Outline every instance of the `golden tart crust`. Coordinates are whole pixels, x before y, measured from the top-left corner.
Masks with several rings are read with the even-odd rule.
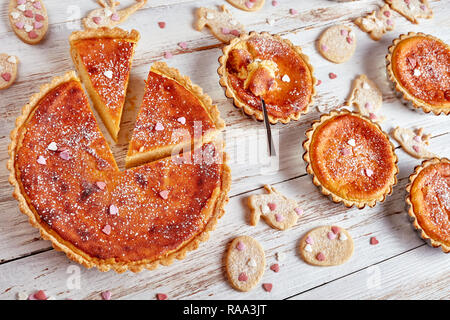
[[[32,96],[29,103],[25,105],[11,136],[8,165],[10,172],[9,182],[14,186],[14,197],[18,200],[21,211],[28,216],[30,223],[39,229],[43,238],[51,241],[54,248],[63,251],[71,259],[89,268],[94,266],[103,271],[114,270],[119,273],[128,270],[137,272],[145,268],[154,270],[159,264],[170,265],[175,258],[183,259],[188,251],[196,249],[200,243],[208,238],[208,232],[214,229],[218,219],[223,215],[231,180],[230,170],[224,161],[215,161],[196,163],[191,153],[186,157],[166,158],[121,172],[117,168],[114,158],[99,128],[80,83],[73,71],[54,79],[49,84],[42,86],[40,92]],[[203,155],[220,160],[222,154],[220,144],[208,143],[203,146]]]
[[[427,113],[432,112],[437,115],[442,113],[448,115],[450,112],[450,74],[448,74],[448,65],[450,65],[450,47],[440,39],[427,34],[410,32],[410,33],[400,35],[389,48],[389,52],[386,57],[387,74],[398,94],[415,108],[420,108]]]
[[[217,106],[212,104],[212,99],[198,86],[192,83],[189,77],[181,75],[177,69],[168,67],[165,62],[155,62],[151,68],[146,83],[146,88],[142,104],[139,111],[126,159],[126,166],[130,167],[156,159],[168,156],[175,150],[185,150],[203,143],[211,142],[226,125],[221,118]]]
[[[387,136],[381,129],[379,125],[360,115],[346,110],[340,111],[333,110],[328,114],[322,115],[320,119],[313,122],[312,126],[306,133],[307,139],[302,143],[305,150],[303,158],[307,164],[307,172],[312,175],[314,184],[319,187],[322,193],[331,197],[334,202],[341,202],[348,207],[355,206],[361,209],[367,205],[373,208],[377,201],[384,201],[387,195],[392,194],[392,189],[397,181],[398,168],[397,163],[398,159],[394,151],[394,147]]]
[[[120,125],[133,57],[136,45],[140,38],[138,31],[134,30],[129,32],[119,28],[114,28],[100,27],[102,28],[89,29],[73,32],[69,39],[71,50],[70,50],[73,62],[96,108],[113,139],[117,142]]]
[[[225,89],[225,93],[228,98],[233,98],[235,106],[242,109],[248,115],[254,115],[257,120],[264,120],[259,96],[264,98],[267,108],[269,121],[273,124],[278,122],[287,123],[291,120],[298,120],[302,114],[307,113],[316,93],[315,85],[316,80],[313,74],[313,68],[309,62],[309,58],[302,52],[301,48],[292,44],[289,40],[264,32],[260,33],[250,32],[232,40],[229,44],[222,49],[223,54],[219,59],[220,66],[217,71],[220,76],[220,83]],[[246,86],[250,79],[250,75],[255,75],[256,79],[270,78],[266,88],[262,88],[262,94],[257,96]],[[253,73],[251,69],[246,70],[247,66],[259,62],[266,68],[255,69],[261,74]],[[237,60],[241,71],[237,71],[230,64]],[[242,50],[239,58],[231,57],[233,53]]]
[[[433,158],[422,162],[422,164],[416,167],[413,174],[409,177],[409,183],[406,188],[407,194],[406,201],[408,209],[408,214],[413,221],[414,228],[418,231],[421,237],[434,247],[441,247],[443,252],[447,253],[450,252],[450,160],[446,158]]]

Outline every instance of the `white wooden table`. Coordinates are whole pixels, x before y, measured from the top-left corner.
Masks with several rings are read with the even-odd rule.
[[[247,160],[242,145],[255,143],[255,135],[264,125],[242,114],[225,96],[216,72],[222,45],[207,31],[199,32],[193,29],[194,8],[225,3],[219,0],[149,0],[146,6],[121,26],[126,29],[137,28],[141,34],[134,62],[120,141],[119,145],[111,144],[118,163],[123,168],[129,134],[142,95],[143,83],[152,62],[162,59],[189,76],[207,92],[218,106],[227,124],[225,135],[233,176],[233,182],[225,215],[207,241],[181,261],[176,261],[170,266],[135,274],[128,272],[120,275],[113,272],[104,273],[76,265],[63,254],[52,249],[50,242],[40,239],[39,234],[19,211],[16,201],[12,198],[6,165],[9,134],[21,109],[31,94],[53,77],[73,68],[69,53],[68,37],[72,30],[80,28],[80,18],[97,6],[93,0],[68,1],[45,0],[50,19],[50,30],[45,41],[36,46],[27,45],[18,40],[10,28],[7,16],[8,1],[2,0],[0,8],[0,51],[16,55],[20,58],[19,78],[11,88],[0,92],[0,158],[0,299],[14,299],[17,292],[31,293],[41,288],[57,299],[101,299],[100,292],[110,289],[113,299],[154,299],[156,293],[166,293],[169,299],[411,299],[421,298],[450,299],[450,256],[428,246],[413,231],[404,209],[405,187],[409,175],[420,161],[409,156],[395,144],[400,166],[399,181],[392,196],[376,207],[360,210],[333,203],[319,192],[305,172],[301,145],[305,132],[319,115],[317,105],[329,110],[342,104],[349,93],[351,82],[358,74],[365,73],[382,89],[384,97],[382,112],[388,119],[381,126],[388,132],[395,126],[420,127],[432,135],[430,150],[441,156],[450,157],[449,117],[421,114],[404,106],[395,98],[386,81],[384,57],[391,42],[401,33],[412,31],[430,33],[450,43],[450,4],[448,0],[430,0],[435,17],[414,25],[395,13],[396,29],[388,33],[378,42],[372,40],[352,23],[354,19],[376,8],[382,1],[364,0],[345,3],[323,0],[280,0],[275,8],[268,0],[262,10],[252,13],[230,8],[236,18],[244,23],[248,30],[265,31],[278,34],[301,46],[315,68],[316,77],[322,80],[314,107],[298,121],[272,127],[279,135],[279,166],[271,169]],[[226,245],[233,237],[244,234],[255,237],[264,246],[268,266],[261,282],[273,282],[273,291],[267,294],[259,285],[246,294],[232,289],[226,279],[223,262]],[[296,249],[302,235],[313,227],[335,223],[349,230],[355,242],[355,252],[350,261],[341,266],[324,268],[310,266],[301,260]],[[251,194],[264,192],[261,186],[269,182],[287,196],[297,199],[305,213],[296,226],[285,232],[273,230],[262,221],[256,226],[249,226],[248,210],[243,201]],[[351,26],[356,32],[358,44],[356,52],[350,61],[339,65],[328,62],[317,53],[315,42],[321,32],[338,22]],[[280,263],[280,273],[273,273],[268,267],[276,261],[276,252],[285,253],[286,259]],[[369,245],[370,236],[376,236],[380,244]],[[182,41],[187,41],[188,49],[183,51],[177,44]],[[166,50],[174,54],[173,59],[163,59]],[[339,78],[332,80],[328,78],[328,72],[335,72]],[[159,29],[157,21],[166,21],[165,29]],[[298,15],[289,15],[290,7],[299,11]],[[266,145],[262,134],[259,138],[261,149]],[[275,20],[273,27],[266,23],[267,17]]]

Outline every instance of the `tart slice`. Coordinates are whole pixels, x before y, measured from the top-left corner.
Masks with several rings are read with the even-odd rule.
[[[202,89],[190,81],[189,77],[182,76],[177,69],[169,68],[164,62],[156,62],[151,68],[148,77],[142,104],[139,111],[126,159],[126,167],[132,167],[159,158],[179,153],[181,150],[190,151],[193,146],[212,141],[225,126],[224,122],[220,117],[219,112],[209,96],[203,93]]]
[[[396,93],[415,108],[422,108],[425,113],[432,112],[437,115],[443,113],[447,115],[450,113],[450,75],[449,71],[450,59],[450,47],[441,40],[435,37],[421,33],[410,32],[406,35],[404,34],[394,40],[392,46],[389,47],[389,52],[386,58],[388,78],[392,81]]]
[[[136,45],[140,37],[139,33],[135,30],[128,32],[119,28],[110,29],[105,27],[94,29],[89,29],[73,32],[70,38],[71,53],[73,61],[80,76],[94,104],[104,123],[114,140],[117,141],[120,124],[129,78],[132,61]]]
[[[263,113],[261,107],[261,97],[265,100],[269,120],[272,124],[279,122],[286,123],[291,120],[298,120],[302,114],[307,113],[309,107],[313,102],[313,98],[316,92],[315,87],[316,80],[313,75],[313,69],[307,56],[303,54],[300,47],[293,45],[290,41],[277,36],[266,33],[251,32],[234,39],[229,45],[223,48],[223,55],[219,58],[220,66],[218,70],[220,77],[220,84],[225,88],[227,97],[233,98],[235,106],[243,109],[246,114],[253,115],[259,120],[263,120]]]
[[[224,206],[228,199],[227,194],[230,187],[230,172],[219,144],[212,142],[202,146],[201,153],[205,160],[195,159],[193,154],[161,159],[123,172],[119,171],[106,141],[99,128],[80,83],[73,71],[64,76],[55,78],[50,84],[43,86],[38,94],[33,95],[16,122],[16,127],[11,134],[8,167],[10,171],[9,181],[14,187],[14,197],[18,200],[21,211],[28,216],[30,223],[39,229],[43,238],[51,241],[55,248],[65,252],[69,258],[89,268],[94,266],[103,271],[114,270],[118,272],[129,270],[136,272],[144,268],[155,269],[159,264],[170,265],[175,258],[183,259],[188,251],[196,249],[201,241],[205,241],[223,213]]]
[[[322,193],[331,197],[334,202],[341,202],[348,207],[355,206],[361,209],[367,205],[373,208],[377,201],[384,201],[387,195],[391,193],[393,187],[397,181],[396,176],[398,172],[397,157],[394,151],[394,147],[387,136],[376,123],[361,115],[344,110],[345,111],[332,111],[314,122],[312,128],[306,132],[307,139],[302,143],[305,150],[303,157],[307,164],[307,172],[313,176],[313,183],[321,189]]]
[[[450,252],[450,160],[446,158],[434,158],[432,159],[423,161],[421,165],[416,167],[414,173],[409,177],[410,183],[406,186],[407,193],[406,202],[408,206],[408,214],[413,221],[413,225],[423,239],[427,241],[432,247],[442,247],[442,250],[446,253]]]

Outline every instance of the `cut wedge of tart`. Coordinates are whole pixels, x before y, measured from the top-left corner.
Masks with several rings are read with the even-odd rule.
[[[427,241],[432,247],[441,247],[444,253],[450,252],[450,160],[446,158],[434,158],[432,159],[423,161],[421,165],[416,167],[414,172],[409,178],[410,182],[406,188],[407,194],[406,201],[408,208],[408,214],[412,219],[414,227],[419,233],[420,237]]]
[[[135,30],[128,32],[119,28],[110,29],[105,27],[94,29],[89,29],[73,32],[70,38],[71,53],[74,64],[96,108],[113,139],[117,142],[120,124],[129,78],[134,53],[136,45],[140,37],[139,33]]]
[[[183,259],[187,251],[196,249],[201,241],[205,241],[223,213],[223,209],[228,199],[227,194],[230,187],[230,170],[224,161],[225,157],[220,144],[211,142],[201,146],[201,159],[195,159],[196,155],[189,153],[161,159],[122,172],[118,170],[115,160],[88,104],[87,98],[74,72],[69,72],[64,76],[55,78],[30,99],[11,134],[8,167],[11,173],[9,179],[22,212],[27,215],[31,224],[39,229],[43,238],[51,241],[55,248],[65,252],[69,258],[89,268],[94,266],[103,272],[112,269],[120,273],[128,269],[136,273],[144,268],[155,269],[159,264],[168,265],[176,258]]]
[[[143,101],[138,114],[133,134],[126,159],[126,166],[131,167],[159,158],[168,156],[184,151],[190,151],[194,147],[212,141],[225,126],[224,121],[220,118],[218,110],[208,95],[204,94],[202,89],[190,81],[189,77],[182,76],[177,69],[169,68],[164,62],[156,62],[152,66],[147,79]]]
[[[439,39],[428,34],[410,32],[402,35],[393,41],[386,59],[388,77],[392,82],[395,92],[407,103],[411,105],[415,108],[420,108],[427,113],[432,112],[437,115],[442,113],[447,115],[450,114],[450,75],[449,71],[450,59],[450,46]]]
[[[248,34],[244,34],[232,40],[230,44],[223,48],[223,55],[219,58],[220,66],[218,70],[220,77],[220,83],[225,89],[226,96],[233,99],[236,107],[241,108],[247,115],[253,115],[259,120],[263,120],[263,114],[261,104],[261,98],[265,100],[269,120],[272,124],[279,122],[286,123],[291,120],[298,120],[302,114],[307,113],[309,107],[313,102],[313,98],[316,92],[315,88],[316,80],[313,75],[313,68],[309,63],[308,57],[302,53],[301,48],[292,44],[289,40],[265,32],[261,33],[252,32]]]
[[[347,110],[339,111],[333,111],[321,116],[320,120],[316,120],[306,134],[307,138],[303,144],[305,151],[303,157],[307,164],[307,172],[313,176],[313,183],[321,189],[322,193],[331,197],[334,202],[341,202],[348,207],[355,206],[361,209],[367,205],[373,208],[377,201],[384,201],[387,195],[392,193],[393,187],[397,181],[398,168],[397,163],[398,159],[394,151],[394,147],[387,136],[378,125],[367,118]]]

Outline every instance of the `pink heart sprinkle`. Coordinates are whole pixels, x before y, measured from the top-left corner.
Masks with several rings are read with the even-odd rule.
[[[324,50],[324,52],[328,51],[328,47],[326,45],[322,44],[321,47],[323,52]]]
[[[41,3],[39,1],[35,1],[33,4],[33,6],[37,9],[42,9]]]
[[[295,9],[291,8],[289,11],[291,15],[294,15],[298,13],[299,12]]]
[[[278,273],[280,269],[279,264],[273,264],[270,266],[270,270],[275,271],[273,272]]]
[[[366,110],[372,110],[373,108],[371,103],[367,102],[365,105]]]
[[[390,11],[384,11],[383,13],[386,17],[390,17],[391,13],[390,15]]]
[[[65,160],[69,160],[70,156],[70,152],[66,149],[67,150],[62,150],[59,155],[61,159]]]
[[[274,211],[276,208],[276,204],[274,203],[268,203],[268,206],[271,211]]]
[[[32,18],[34,15],[32,11],[30,10],[25,10],[24,12],[24,16],[30,18]]]
[[[235,35],[233,36],[239,37],[240,36],[240,32],[238,30],[234,29],[230,31],[230,34]]]
[[[40,15],[41,14],[36,14],[35,16],[35,20],[38,21],[43,21],[45,19],[44,16]]]
[[[272,283],[263,283],[262,285],[263,289],[267,292],[271,292],[273,286]]]
[[[186,118],[185,117],[181,117],[177,119],[178,122],[182,124],[185,124],[186,122]]]
[[[157,301],[158,300],[165,300],[167,299],[167,295],[163,293],[160,293],[156,294]]]
[[[353,42],[353,40],[349,35],[346,39],[347,43],[352,44]]]
[[[413,140],[417,142],[421,142],[421,140],[422,140],[420,136],[416,135],[417,136],[414,136]]]
[[[35,21],[34,23],[34,27],[35,29],[39,29],[43,27],[43,23],[41,22]]]
[[[34,294],[31,294],[29,295],[27,300],[39,300],[35,298]]]
[[[246,273],[243,272],[239,274],[238,279],[239,281],[243,281],[244,282],[248,280],[248,275],[247,277]]]
[[[419,146],[415,145],[412,146],[412,147],[415,152],[419,153],[420,151],[420,150]]]
[[[370,114],[369,112],[369,118],[372,120],[378,119],[377,118],[376,114],[371,112]]]
[[[160,191],[159,194],[161,197],[161,198],[165,200],[168,199],[169,191],[167,190],[162,190],[164,191]]]
[[[348,34],[348,30],[342,29],[341,28],[340,33],[342,36],[347,36]]]
[[[307,236],[307,239],[306,237],[305,242],[308,244],[312,244],[310,245],[314,244],[314,241],[312,237],[311,236]]]
[[[392,26],[393,25],[393,21],[391,19],[387,19],[386,21],[388,25]]]
[[[303,215],[304,211],[300,208],[295,208],[294,210],[297,214],[299,216]]]
[[[318,86],[323,82],[320,80],[321,79],[317,80],[317,84],[316,85]]]
[[[113,203],[109,208],[109,213],[112,215],[117,215],[119,212],[118,208]]]
[[[21,5],[26,3],[26,0],[17,0],[17,5]]]
[[[316,259],[319,261],[324,261],[325,259],[325,255],[321,252],[320,252],[316,255]]]
[[[102,230],[102,232],[106,234],[107,235],[109,235],[111,232],[111,226],[108,224],[106,224]]]
[[[164,56],[166,59],[171,59],[173,56],[173,54],[169,52],[166,52],[165,51]]]
[[[226,35],[229,34],[230,34],[230,29],[226,28],[227,27],[222,27],[221,30],[222,33]]]
[[[44,156],[39,156],[37,160],[37,163],[42,165],[46,165],[46,158],[42,157]]]
[[[93,17],[92,19],[95,24],[100,24],[102,20],[102,18],[100,17]]]
[[[34,39],[38,37],[38,34],[33,30],[29,32],[28,35],[30,39]]]
[[[111,20],[114,21],[119,21],[120,19],[119,15],[117,13],[113,13],[111,16]]]
[[[100,190],[104,190],[106,187],[106,183],[102,181],[98,181],[97,180],[96,185]]]
[[[179,41],[178,46],[183,49],[187,49],[187,43],[185,42],[180,42]]]
[[[423,11],[427,10],[426,9],[425,5],[420,5],[420,9]]]
[[[338,77],[337,76],[335,73],[329,73],[329,77],[330,79],[334,79]]]
[[[410,0],[404,0],[404,1],[408,6],[410,4]]]
[[[340,232],[340,228],[336,226],[332,226],[331,229],[332,231],[335,235],[339,233]]]
[[[166,22],[158,22],[158,26],[162,29],[165,28],[166,24]]]
[[[20,21],[19,21],[15,23],[15,25],[18,29],[22,29],[24,26],[24,22]]]
[[[328,239],[333,240],[336,238],[336,234],[332,232],[328,232],[327,235]]]
[[[9,82],[10,81],[12,76],[11,75],[10,73],[2,73],[1,76],[6,82]]]
[[[110,291],[108,290],[109,291],[105,291],[101,293],[101,295],[104,301],[105,300],[110,300],[112,295]]]
[[[239,241],[236,246],[236,248],[238,251],[242,251],[245,250],[246,247],[244,243],[240,241]]]
[[[157,122],[156,126],[155,124],[155,129],[156,131],[160,131],[164,130],[164,126],[159,122]]]
[[[370,239],[370,243],[371,245],[375,245],[379,243],[379,241],[375,238],[377,237],[371,237]]]
[[[47,300],[47,298],[46,293],[42,290],[40,290],[36,292],[33,295],[34,299],[37,300]]]
[[[278,5],[278,1],[274,0],[272,2],[272,6],[274,6],[274,7]]]
[[[249,7],[249,9],[253,8],[254,4],[253,2],[249,1],[248,0],[245,4],[248,9]]]
[[[275,218],[277,222],[281,222],[285,220],[283,219],[285,219],[283,215],[279,214],[275,214]]]

